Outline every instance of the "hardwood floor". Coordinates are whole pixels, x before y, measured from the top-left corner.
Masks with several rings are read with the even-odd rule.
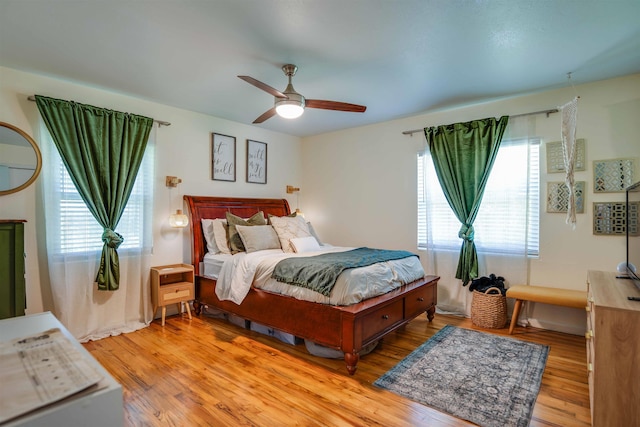
[[[188,319],[186,315],[169,317],[164,328],[157,319],[146,329],[85,344],[94,357],[123,385],[126,426],[278,426],[291,425],[316,426],[466,426],[471,424],[373,386],[373,382],[446,324],[477,330],[468,319],[437,314],[432,324],[428,322],[425,315],[421,315],[402,329],[386,337],[372,353],[361,358],[355,376],[349,376],[341,359],[325,359],[310,355],[303,344],[294,346],[265,335],[242,329],[224,320],[203,316]],[[585,343],[584,337],[528,328],[516,328],[513,338],[550,345],[550,352],[530,426],[590,426]],[[507,329],[485,331],[506,336]]]

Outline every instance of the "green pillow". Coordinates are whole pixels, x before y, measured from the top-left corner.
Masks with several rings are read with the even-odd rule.
[[[245,248],[241,238],[236,228],[237,225],[247,226],[262,225],[267,225],[267,222],[262,211],[255,214],[246,220],[228,212],[226,214],[227,224],[228,226],[227,231],[229,244],[232,254],[245,251]]]

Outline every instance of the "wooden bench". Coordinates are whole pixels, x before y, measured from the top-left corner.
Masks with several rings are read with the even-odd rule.
[[[523,301],[537,302],[542,303],[577,308],[585,308],[587,304],[587,292],[585,291],[562,289],[539,286],[521,285],[515,285],[507,288],[506,296],[516,300],[509,329],[511,335],[518,320],[518,317]]]

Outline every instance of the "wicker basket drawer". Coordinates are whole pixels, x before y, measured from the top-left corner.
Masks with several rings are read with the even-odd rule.
[[[192,283],[186,282],[180,282],[169,285],[164,285],[159,288],[159,305],[165,305],[194,299],[194,287]]]

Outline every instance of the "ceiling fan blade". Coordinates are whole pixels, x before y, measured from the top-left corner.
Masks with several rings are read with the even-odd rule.
[[[350,112],[365,112],[367,107],[365,106],[347,103],[341,102],[322,100],[306,99],[305,103],[306,107],[311,108],[331,110]]]
[[[260,89],[265,91],[270,94],[278,98],[288,98],[286,95],[272,87],[264,83],[249,76],[238,76],[239,78]]]
[[[261,123],[272,117],[276,114],[276,110],[274,106],[273,108],[272,108],[268,110],[252,122],[255,124]]]

